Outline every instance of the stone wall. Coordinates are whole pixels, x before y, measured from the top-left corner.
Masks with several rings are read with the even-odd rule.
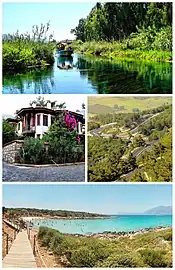
[[[18,162],[18,156],[19,151],[22,147],[24,142],[23,140],[17,140],[10,142],[4,145],[3,150],[3,161],[7,162],[8,163],[13,163]]]

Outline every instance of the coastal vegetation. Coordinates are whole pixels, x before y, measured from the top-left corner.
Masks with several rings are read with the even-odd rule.
[[[93,109],[88,111],[91,115],[88,126],[89,130],[88,143],[88,175],[89,181],[97,182],[112,181],[157,182],[165,181],[169,182],[172,181],[172,106],[163,99],[161,100],[166,102],[160,106],[151,109],[141,110],[134,106],[132,112],[126,112],[124,105],[120,106],[120,97],[113,108],[111,108],[112,112],[106,114],[104,113],[105,105],[102,105],[96,108],[101,112],[103,109],[103,114],[101,113],[91,114],[95,107],[88,107]],[[128,111],[132,111],[130,107]],[[127,105],[127,97],[126,100]]]
[[[87,18],[83,18],[79,20],[79,24],[70,32],[75,34],[76,40],[73,44],[73,48],[77,51],[82,53],[99,55],[114,59],[126,58],[133,59],[141,59],[155,61],[172,61],[172,3],[136,3],[132,2],[130,3],[97,3],[87,16]]]
[[[32,31],[21,34],[18,29],[15,34],[5,34],[2,41],[3,51],[2,55],[3,59],[3,73],[11,72],[16,73],[21,73],[30,69],[28,68],[34,67],[50,65],[54,63],[54,58],[53,53],[55,48],[55,44],[53,41],[53,35],[49,31],[50,24],[49,21],[46,25],[42,24],[40,26],[36,25],[32,26]]]
[[[56,262],[60,262],[64,256],[64,267],[85,267],[90,268],[97,267],[104,268],[129,267],[133,268],[138,267],[143,267],[148,268],[155,267],[159,268],[172,267],[172,229],[166,229],[158,231],[154,230],[143,234],[138,234],[131,237],[121,237],[114,239],[108,239],[104,236],[102,239],[84,236],[78,236],[64,234],[56,230],[45,227],[40,227],[38,235],[38,239],[39,245],[45,247],[54,254]]]
[[[84,218],[103,217],[107,217],[107,216],[99,214],[93,213],[76,211],[62,210],[41,209],[33,208],[11,208],[3,207],[3,213],[6,217],[10,219],[14,218],[18,218],[27,216],[34,217],[39,217],[62,218],[79,218],[83,219]]]

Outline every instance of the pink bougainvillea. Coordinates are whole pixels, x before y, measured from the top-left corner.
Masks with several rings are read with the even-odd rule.
[[[78,120],[75,118],[76,117],[72,115],[68,112],[66,112],[64,119],[65,122],[67,127],[68,127],[70,131],[76,130],[74,129],[76,128],[78,124]],[[76,138],[77,143],[80,143],[81,140],[79,135],[77,135]]]
[[[74,130],[77,125],[78,122],[75,117],[68,112],[67,112],[65,116],[64,120],[66,124],[66,125],[71,131]]]
[[[81,139],[80,141],[80,137],[79,134],[76,138],[77,143],[80,143]]]

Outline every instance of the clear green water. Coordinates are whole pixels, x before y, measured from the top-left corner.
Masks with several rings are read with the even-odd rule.
[[[160,226],[172,226],[172,216],[164,215],[166,216],[134,215],[128,215],[126,216],[119,216],[107,219],[93,219],[61,220],[55,219],[37,220],[33,220],[34,227],[38,228],[40,226],[46,226],[52,228],[57,229],[62,232],[66,233],[70,233],[74,234],[77,233],[81,234],[96,233],[107,231],[134,231],[145,228],[152,228]]]
[[[106,94],[168,94],[172,93],[172,64],[170,63],[148,62],[136,60],[121,59],[115,60],[106,60],[108,59],[92,56],[85,56],[74,54],[73,58],[63,59],[56,57],[54,66],[46,69],[41,69],[33,70],[27,73],[23,74],[10,75],[4,74],[3,79],[3,94],[18,94],[22,93],[29,94],[55,94],[59,93],[72,94]],[[65,70],[59,69],[58,66],[63,66],[64,64],[73,66],[73,69]]]

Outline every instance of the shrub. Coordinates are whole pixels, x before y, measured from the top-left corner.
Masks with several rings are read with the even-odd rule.
[[[25,138],[23,146],[19,153],[21,160],[22,163],[35,164],[41,164],[46,162],[47,161],[46,156],[45,148],[43,143],[40,139],[36,139],[31,137],[26,139]]]
[[[3,144],[5,144],[14,140],[17,139],[17,135],[16,132],[15,127],[12,126],[8,121],[4,120],[3,121],[3,128],[2,126],[3,135],[2,133],[3,139]]]
[[[74,250],[72,253],[72,255],[70,261],[73,267],[94,267],[95,264],[97,260],[95,253],[87,247],[82,247],[77,250]]]
[[[141,256],[142,255],[144,263],[145,263],[151,267],[167,267],[167,264],[164,258],[164,255],[167,253],[163,250],[156,250],[147,249],[140,251]]]

